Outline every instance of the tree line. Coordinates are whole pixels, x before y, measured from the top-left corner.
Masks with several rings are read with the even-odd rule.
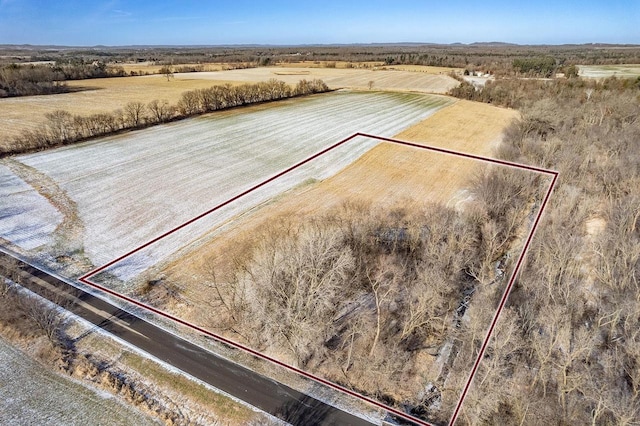
[[[92,114],[87,116],[72,114],[64,110],[59,110],[46,114],[47,122],[35,130],[28,130],[1,148],[0,155],[7,155],[45,149],[68,144],[100,136],[109,135],[120,131],[140,128],[186,118],[196,115],[215,111],[263,102],[267,102],[328,91],[328,86],[321,80],[300,80],[294,88],[281,81],[272,79],[264,82],[234,86],[229,84],[212,86],[206,89],[200,89],[184,92],[177,104],[173,105],[165,100],[154,100],[146,104],[139,102],[129,102],[124,108],[109,112]]]
[[[613,76],[598,81],[594,79],[573,78],[550,81],[540,81],[511,78],[489,80],[482,88],[478,89],[469,82],[464,82],[448,93],[454,97],[512,108],[521,109],[530,105],[532,100],[540,100],[544,98],[566,97],[568,93],[572,94],[579,100],[583,102],[590,101],[593,94],[598,93],[632,93],[640,88],[640,77],[633,79],[620,78]],[[571,99],[572,103],[577,99]]]
[[[14,63],[0,67],[0,98],[5,97],[19,96],[42,95],[69,92],[69,88],[64,82],[68,80],[76,80],[96,78],[117,77],[127,75],[122,67],[108,65],[97,61],[92,63],[76,62],[62,65],[42,64],[19,65]]]
[[[43,49],[22,50],[18,47],[0,48],[0,65],[4,57],[15,59],[24,57],[31,61],[58,61],[58,64],[106,62],[115,66],[123,62],[149,62],[160,65],[187,64],[225,64],[231,67],[264,66],[280,63],[284,64],[303,61],[328,62],[344,61],[356,66],[374,62],[390,64],[407,64],[441,66],[463,68],[469,71],[488,72],[495,75],[510,76],[516,75],[522,63],[537,63],[552,59],[559,68],[573,65],[622,64],[640,63],[640,48],[633,46],[598,45],[528,46],[499,43],[476,43],[468,45],[401,44],[377,45],[307,46],[279,47],[275,46],[211,47],[151,48],[142,50],[133,48],[105,48],[101,50]],[[535,76],[543,76],[542,71]]]
[[[640,418],[640,198],[640,156],[637,143],[640,139],[639,80],[612,79],[597,82],[578,79],[553,82],[498,80],[471,94],[473,98],[498,104],[518,106],[523,116],[508,128],[499,154],[502,159],[537,165],[559,171],[559,182],[529,252],[523,272],[517,281],[464,406],[460,419],[463,424],[604,424],[634,425]],[[468,344],[462,354],[473,351],[477,344]]]

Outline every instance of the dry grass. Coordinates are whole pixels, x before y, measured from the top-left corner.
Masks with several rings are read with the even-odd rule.
[[[385,63],[378,61],[359,62],[339,61],[306,61],[301,61],[288,63],[284,62],[278,64],[279,66],[293,68],[329,68],[329,67],[338,69],[359,68],[373,68],[382,66]]]
[[[221,424],[232,426],[246,424],[263,417],[245,405],[212,390],[200,382],[173,369],[169,369],[153,358],[147,357],[125,347],[105,333],[97,332],[90,332],[83,323],[75,323],[72,329],[68,330],[72,338],[76,339],[76,348],[81,357],[89,353],[94,362],[101,360],[110,360],[110,367],[112,371],[125,371],[127,376],[141,387],[152,391],[150,396],[158,398],[166,403],[170,401],[180,407],[183,412],[195,417],[200,416],[211,421],[213,417],[218,419]],[[77,377],[91,377],[90,372],[77,368],[73,374]],[[171,409],[169,405],[165,408]]]
[[[611,65],[579,65],[579,73],[582,77],[591,78],[605,78],[615,76],[621,78],[635,78],[640,77],[640,64],[613,64]]]
[[[145,103],[155,100],[166,100],[172,104],[176,104],[182,93],[191,90],[210,87],[217,84],[238,84],[264,81],[275,78],[293,86],[302,79],[322,79],[332,88],[368,89],[371,81],[374,90],[409,91],[432,93],[444,93],[457,85],[457,81],[445,75],[435,75],[428,73],[417,73],[406,71],[375,71],[368,69],[277,67],[258,68],[190,73],[178,73],[169,81],[162,75],[155,75],[72,81],[67,82],[69,87],[80,90],[78,92],[52,95],[9,98],[0,99],[0,141],[14,137],[26,130],[36,128],[46,121],[45,114],[61,109],[66,110],[74,114],[86,115],[122,109],[128,102],[139,101]],[[150,70],[155,69],[153,65],[146,65]]]
[[[349,201],[360,200],[382,207],[402,205],[409,207],[418,207],[428,202],[438,202],[453,205],[465,199],[464,188],[468,186],[470,179],[487,164],[476,161],[382,142],[336,175],[321,182],[308,184],[292,191],[238,220],[225,232],[215,236],[207,243],[167,267],[164,272],[172,279],[185,284],[186,297],[196,302],[204,294],[199,279],[211,265],[221,274],[225,274],[232,258],[240,257],[250,249],[254,237],[260,228],[276,218],[302,218],[309,215],[323,215]],[[439,111],[432,116],[397,135],[397,138],[479,155],[490,156],[501,139],[501,133],[509,122],[518,115],[516,111],[468,101],[460,101]],[[196,320],[200,315],[196,309],[186,315]]]
[[[127,73],[134,72],[140,73],[141,75],[150,74],[157,74],[163,66],[161,65],[157,65],[152,62],[142,62],[138,63],[119,63],[115,65],[123,68]],[[225,64],[206,64],[189,63],[185,64],[178,64],[173,67],[176,68],[190,66],[202,66],[204,71],[217,71],[225,69]]]
[[[398,91],[407,91],[442,94],[459,85],[458,81],[446,75],[426,73],[427,72],[394,71],[375,69],[354,69],[298,67],[263,67],[257,68],[232,70],[228,71],[193,73],[189,77],[196,79],[219,79],[247,82],[267,80],[271,78],[276,78],[290,84],[295,84],[302,79],[323,79],[331,89],[346,88],[360,90],[369,90],[369,82],[373,82],[373,90]]]
[[[46,367],[30,358],[35,348],[30,351],[20,350],[0,336],[0,384],[0,401],[0,424],[10,425],[45,424],[83,425],[94,424],[125,425],[129,424],[144,425],[160,424],[136,409],[125,404],[121,399],[113,397],[96,389],[91,384],[71,378]]]
[[[383,66],[379,69],[384,70],[409,71],[410,72],[419,72],[438,75],[447,74],[451,72],[460,73],[464,71],[462,68],[440,67],[435,66],[415,65],[392,65],[388,66]]]
[[[68,86],[77,89],[84,89],[77,92],[61,94],[10,98],[0,99],[0,140],[16,136],[26,129],[34,129],[47,120],[45,114],[61,109],[66,110],[74,114],[89,115],[94,113],[109,112],[123,108],[128,102],[139,101],[145,103],[155,100],[166,100],[173,104],[177,103],[182,93],[189,90],[211,87],[215,84],[241,84],[237,81],[209,80],[188,78],[191,74],[178,74],[168,82],[164,76],[158,75],[96,79],[91,80],[69,81]]]

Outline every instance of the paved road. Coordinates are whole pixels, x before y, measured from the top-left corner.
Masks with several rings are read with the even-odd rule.
[[[95,296],[76,288],[40,269],[20,261],[21,268],[29,277],[24,286],[45,297],[51,298],[52,292],[65,294],[64,298],[68,301],[65,308],[77,315],[148,353],[189,374],[229,394],[294,425],[372,425],[369,422],[324,403],[314,398],[222,358],[213,353],[176,336]],[[8,255],[0,251],[0,259]]]

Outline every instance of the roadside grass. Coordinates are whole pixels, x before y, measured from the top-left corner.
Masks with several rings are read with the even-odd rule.
[[[256,418],[256,412],[247,407],[224,395],[216,392],[204,385],[181,374],[169,371],[153,360],[125,350],[120,358],[123,365],[133,369],[163,388],[187,397],[197,404],[220,417],[227,424],[245,424]]]
[[[255,411],[231,398],[217,392],[199,382],[173,370],[167,368],[154,359],[146,357],[123,346],[109,336],[101,332],[95,332],[82,323],[76,321],[70,331],[76,338],[76,345],[79,353],[90,355],[94,359],[107,361],[111,366],[128,373],[132,377],[137,377],[134,382],[142,380],[144,385],[166,396],[175,403],[180,403],[187,400],[186,408],[191,411],[197,411],[199,415],[210,418],[214,418],[226,425],[242,425],[261,418],[266,418],[259,412]]]

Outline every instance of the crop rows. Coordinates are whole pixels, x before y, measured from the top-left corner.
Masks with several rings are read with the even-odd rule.
[[[77,205],[79,217],[85,227],[84,244],[85,253],[96,266],[113,259],[324,148],[358,131],[390,136],[423,119],[451,101],[445,98],[425,95],[380,93],[334,93],[326,95],[288,101],[277,104],[205,116],[50,151],[17,157],[19,161],[53,178]],[[258,198],[244,200],[217,220],[224,220],[312,177],[323,178],[338,171],[374,145],[375,141],[363,140],[317,162],[304,173],[300,173],[272,186]],[[205,229],[192,230],[181,240],[158,246],[153,253],[129,266],[131,272],[119,271],[122,276],[133,275],[169,255]]]

